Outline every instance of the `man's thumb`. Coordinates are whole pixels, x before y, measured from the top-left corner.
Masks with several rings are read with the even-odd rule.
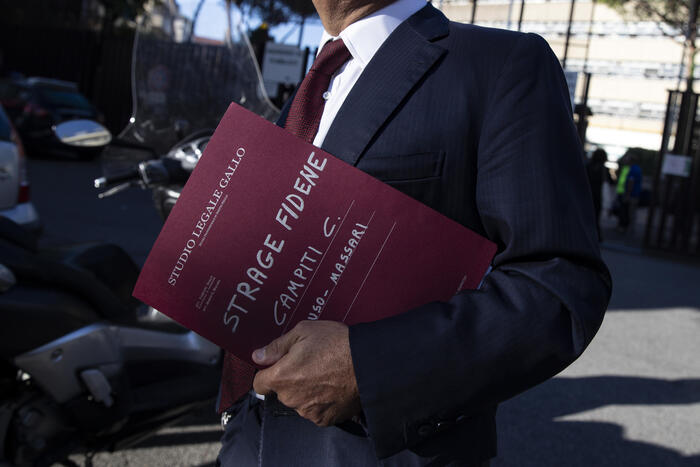
[[[296,340],[296,336],[290,332],[283,335],[269,343],[268,345],[253,352],[252,357],[253,361],[257,364],[266,366],[273,365],[287,353]]]

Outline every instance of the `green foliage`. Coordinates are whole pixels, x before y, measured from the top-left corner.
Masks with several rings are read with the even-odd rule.
[[[670,37],[684,36],[685,50],[685,58],[684,56],[686,90],[693,90],[695,62],[695,56],[697,52],[696,39],[699,31],[697,17],[700,0],[599,0],[617,10],[624,16],[633,16],[638,19],[665,24],[666,28],[660,27],[662,33]]]
[[[667,25],[682,32],[683,35],[687,35],[688,21],[690,14],[691,0],[599,0],[603,3],[613,8],[619,12],[624,16],[632,16],[642,20],[659,22]]]
[[[120,19],[124,24],[135,20],[138,15],[143,12],[146,4],[150,2],[158,4],[163,0],[95,0],[91,2],[84,2],[80,0],[51,0],[51,5],[47,6],[47,0],[0,0],[0,21],[17,25],[28,25],[42,27],[96,28],[101,27],[111,30]]]
[[[282,0],[281,3],[283,3],[290,12],[299,17],[305,18],[316,15],[316,11],[313,4],[311,0]]]
[[[316,14],[313,4],[310,0],[235,0],[235,3],[245,12],[258,14],[268,25],[275,25],[303,18],[307,18]]]
[[[106,15],[116,18],[121,18],[130,20],[134,20],[138,15],[144,11],[144,7],[148,0],[101,0],[98,2],[102,4],[106,11]]]
[[[625,156],[629,154],[633,154],[637,156],[637,160],[642,172],[646,176],[653,176],[657,166],[659,151],[636,147],[632,147],[626,151]]]
[[[102,21],[102,28],[105,32],[113,30],[118,20],[123,20],[122,23],[133,22],[139,14],[143,13],[147,3],[159,4],[163,0],[97,0],[103,7],[105,12]]]

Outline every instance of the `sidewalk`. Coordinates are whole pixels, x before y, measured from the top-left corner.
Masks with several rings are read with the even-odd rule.
[[[700,265],[689,265],[604,248],[603,255],[613,275],[614,289],[610,306],[598,335],[581,358],[555,378],[503,404],[499,412],[499,455],[492,466],[700,466]]]
[[[640,255],[604,250],[603,254],[613,276],[614,290],[610,307],[600,331],[582,357],[557,377],[501,405],[498,416],[499,456],[491,462],[493,467],[646,467],[700,466],[700,274],[700,266],[681,264]],[[153,466],[190,465],[211,466],[219,447],[220,427],[207,413],[174,427],[166,429],[136,448],[111,454],[102,453],[95,457],[95,464],[112,466],[145,465]]]

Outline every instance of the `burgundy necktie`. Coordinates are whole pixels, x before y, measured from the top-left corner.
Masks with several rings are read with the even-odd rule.
[[[351,56],[341,38],[325,44],[298,89],[289,111],[284,127],[291,133],[309,142],[313,142],[319,126],[325,102],[324,94],[328,89],[332,77]],[[232,406],[237,400],[251,389],[255,373],[255,368],[247,363],[226,351],[224,358],[219,407],[220,413]]]
[[[341,38],[334,41],[330,41],[325,44],[299,87],[291,106],[286,120],[285,129],[308,142],[313,142],[319,126],[325,102],[324,95],[328,89],[332,77],[351,56],[351,55]]]

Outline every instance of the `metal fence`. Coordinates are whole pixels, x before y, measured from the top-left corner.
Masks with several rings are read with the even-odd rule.
[[[653,198],[650,206],[644,242],[646,248],[663,250],[697,257],[700,256],[700,124],[698,111],[699,95],[687,92],[669,91],[668,106],[661,150],[654,181]]]

